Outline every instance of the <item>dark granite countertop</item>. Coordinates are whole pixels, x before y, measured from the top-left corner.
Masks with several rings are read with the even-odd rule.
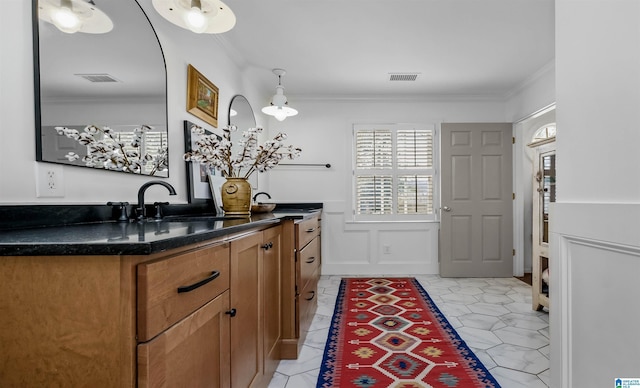
[[[281,207],[270,213],[255,213],[248,217],[218,217],[199,214],[173,215],[159,221],[152,220],[143,222],[124,222],[108,221],[70,224],[51,226],[0,230],[0,256],[72,255],[146,255],[212,239],[262,226],[274,225],[286,219],[303,219],[316,215],[321,207]]]

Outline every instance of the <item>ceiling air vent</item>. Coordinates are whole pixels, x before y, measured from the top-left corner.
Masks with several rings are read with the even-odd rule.
[[[390,73],[389,76],[389,81],[416,81],[417,77],[418,77],[419,73]]]
[[[108,74],[101,73],[103,74],[74,74],[91,82],[98,83],[120,82],[120,81]]]

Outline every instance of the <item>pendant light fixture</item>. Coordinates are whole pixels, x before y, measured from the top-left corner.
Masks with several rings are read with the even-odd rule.
[[[61,31],[67,33],[74,33],[78,32],[96,34],[107,33],[113,29],[113,23],[109,17],[95,5],[94,1],[74,0],[39,0],[38,5],[38,18],[57,27]]]
[[[230,30],[235,26],[236,20],[234,13],[226,4],[219,0],[153,0],[152,3],[157,12],[168,21],[182,28],[190,30],[195,33],[222,33]]]
[[[282,69],[273,69],[273,73],[278,76],[278,85],[276,88],[276,94],[274,95],[270,104],[262,109],[262,112],[268,115],[274,116],[278,121],[283,121],[288,117],[297,115],[298,111],[288,106],[288,102],[286,97],[284,94],[284,88],[281,84],[281,77],[285,75],[286,71]]]

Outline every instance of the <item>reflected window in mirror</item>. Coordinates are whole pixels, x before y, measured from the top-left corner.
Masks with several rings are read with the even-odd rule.
[[[33,0],[34,64],[36,131],[36,160],[47,162],[167,177],[169,171],[166,165],[167,147],[167,118],[166,69],[163,52],[154,30],[141,7],[135,0],[110,1],[96,0],[95,5],[113,22],[113,28],[103,33],[82,32],[66,33],[38,17],[43,8],[48,6],[51,0]],[[116,165],[106,157],[100,162],[100,151],[87,145],[86,139],[70,136],[54,128],[67,128],[82,133],[90,126],[111,128],[113,140],[108,139],[101,133],[92,134],[95,140],[119,145],[113,151],[133,160],[138,159],[144,167],[134,171]],[[135,128],[147,128],[136,139]],[[96,158],[85,158],[92,152]],[[165,158],[165,163],[158,163],[160,158]]]

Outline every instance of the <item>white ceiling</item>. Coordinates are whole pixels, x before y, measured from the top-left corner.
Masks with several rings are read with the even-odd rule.
[[[224,0],[237,16],[237,24],[231,31],[217,36],[264,84],[258,86],[274,89],[278,78],[270,72],[274,67],[288,70],[283,82],[287,96],[332,97],[413,96],[486,96],[504,98],[545,67],[552,65],[554,58],[554,0]],[[416,81],[389,81],[389,73],[420,73]]]
[[[237,16],[237,24],[231,31],[211,36],[222,44],[260,90],[272,94],[278,79],[270,70],[283,67],[287,72],[282,81],[288,98],[313,98],[403,96],[410,97],[433,96],[481,96],[504,98],[541,70],[554,63],[554,0],[224,0]],[[58,32],[53,26],[41,23],[42,58],[54,58],[45,64],[42,82],[55,94],[83,93],[86,97],[96,87],[72,75],[76,73],[105,72],[124,82],[118,84],[99,86],[103,94],[105,88],[113,88],[112,94],[125,93],[122,89],[133,88],[142,94],[155,94],[164,91],[163,83],[156,82],[148,69],[143,71],[146,77],[140,77],[140,66],[146,66],[150,54],[138,51],[155,45],[141,43],[142,36],[127,29],[121,19],[140,13],[132,3],[99,1],[102,10],[118,18],[117,28],[107,35],[112,36],[120,50],[129,45],[137,54],[118,55],[108,54],[96,44],[79,40],[106,38],[87,34],[68,35]],[[51,34],[73,42],[74,51],[80,45],[83,56],[73,58],[58,46],[45,43]],[[389,73],[420,73],[416,81],[389,81]],[[155,11],[148,0],[139,0],[147,13]],[[127,78],[128,71],[138,75],[134,81]]]

